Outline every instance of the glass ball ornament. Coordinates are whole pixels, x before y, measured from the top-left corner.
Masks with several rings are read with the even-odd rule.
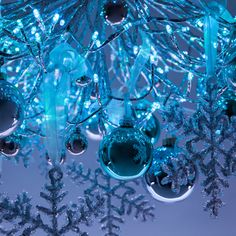
[[[103,13],[104,17],[107,23],[111,25],[117,25],[122,23],[127,18],[128,12],[128,8],[126,2],[123,0],[111,0],[104,4]]]
[[[224,114],[230,118],[233,116],[236,116],[236,96],[233,90],[229,90],[225,92],[222,97],[220,101],[219,100],[219,105],[222,105],[223,107]]]
[[[93,80],[89,77],[85,75],[83,76],[82,76],[77,79],[76,80],[76,85],[81,86],[79,87],[84,87],[89,85],[92,81]]]
[[[8,82],[3,79],[0,79],[0,132],[0,138],[2,138],[6,137],[10,135],[22,124],[24,117],[24,113],[23,109],[24,105],[24,100],[22,96],[18,90],[12,84]]]
[[[87,150],[88,146],[88,142],[86,137],[81,132],[81,131],[77,129],[77,130],[70,135],[67,139],[65,144],[67,149],[70,154],[75,156],[80,155],[81,155]]]
[[[236,116],[236,100],[232,100],[234,99],[230,100],[227,100],[225,106],[226,107],[225,109],[225,113],[230,119],[232,116]]]
[[[185,185],[181,185],[178,192],[173,190],[171,182],[167,183],[163,183],[163,179],[168,175],[163,171],[162,166],[163,164],[167,165],[167,166],[171,164],[171,158],[177,158],[176,156],[179,150],[172,146],[172,141],[167,141],[163,146],[154,150],[153,155],[153,160],[152,165],[146,173],[144,178],[146,185],[147,189],[153,198],[160,202],[169,203],[173,203],[181,201],[185,199],[190,196],[190,195],[194,189],[197,178],[196,168],[194,168],[194,173],[191,179],[189,179]]]
[[[149,138],[140,131],[129,124],[122,124],[120,127],[113,129],[111,133],[104,137],[104,138],[100,145],[99,154],[99,158],[101,166],[105,172],[115,179],[122,180],[128,180],[140,177],[147,171],[150,166],[152,162],[152,144]]]
[[[10,139],[1,139],[0,142],[0,152],[5,156],[10,157],[14,157],[19,153],[20,149],[20,145],[19,143],[14,141]]]

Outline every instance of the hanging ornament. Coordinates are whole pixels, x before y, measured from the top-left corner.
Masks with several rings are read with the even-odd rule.
[[[81,133],[80,129],[77,129],[67,138],[66,143],[66,147],[70,154],[75,155],[81,155],[87,150],[88,144],[86,137]]]
[[[112,25],[116,25],[120,24],[126,19],[128,14],[128,10],[126,2],[122,0],[116,0],[118,1],[113,0],[109,0],[104,6],[103,10],[103,14],[105,19],[108,24]]]
[[[226,105],[225,114],[229,117],[236,116],[236,100],[232,100],[234,99],[226,101]]]
[[[18,154],[20,149],[20,145],[19,142],[11,140],[12,139],[1,139],[0,142],[0,152],[5,156],[10,157],[14,157]]]
[[[143,125],[142,126],[141,130],[150,138],[152,143],[158,142],[157,141],[160,135],[160,123],[156,116],[155,115],[148,112],[148,109],[145,103],[139,103],[135,108],[136,117],[139,118],[146,117],[146,118]]]
[[[24,115],[23,112],[24,100],[22,96],[18,90],[12,84],[8,82],[3,79],[3,75],[0,78],[0,138],[3,138],[8,136],[11,134],[22,124]]]
[[[110,176],[120,180],[127,180],[136,178],[142,176],[146,172],[150,165],[152,161],[152,145],[149,138],[139,130],[134,128],[133,125],[127,122],[122,124],[119,128],[114,129],[109,135],[105,136],[100,146],[99,155],[100,162],[102,167]]]
[[[196,168],[192,168],[190,177],[186,177],[185,181],[180,185],[177,192],[173,187],[173,183],[170,181],[164,181],[168,175],[164,170],[166,169],[165,166],[173,166],[174,160],[175,162],[179,151],[175,146],[176,138],[168,138],[163,141],[163,146],[157,149],[153,153],[153,160],[152,165],[148,171],[145,176],[145,180],[148,190],[151,194],[153,198],[159,201],[167,203],[172,203],[184,200],[191,194],[194,188],[196,180]]]
[[[224,109],[225,115],[227,115],[230,119],[232,116],[236,116],[236,98],[231,97],[224,100]]]
[[[89,77],[85,75],[83,76],[82,76],[77,79],[76,80],[76,84],[81,87],[84,87],[88,85],[92,82],[92,79]]]

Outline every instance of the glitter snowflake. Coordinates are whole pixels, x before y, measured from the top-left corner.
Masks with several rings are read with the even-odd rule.
[[[191,181],[195,179],[197,174],[194,163],[188,159],[184,153],[178,153],[176,157],[171,159],[168,163],[162,163],[161,166],[162,170],[167,176],[163,179],[161,183],[165,185],[170,183],[171,185],[172,191],[178,193],[180,192],[181,186],[185,186]]]
[[[74,182],[78,185],[85,184],[89,184],[89,186],[84,192],[90,196],[93,196],[94,192],[98,191],[102,193],[105,197],[106,201],[105,205],[106,211],[105,215],[101,218],[100,223],[102,224],[101,228],[104,232],[104,236],[118,236],[117,232],[121,229],[119,225],[124,223],[123,215],[131,215],[131,213],[134,213],[134,217],[138,219],[138,218],[145,222],[150,219],[154,219],[154,207],[150,206],[148,202],[143,195],[135,195],[136,191],[132,186],[132,182],[122,181],[117,181],[115,184],[111,177],[103,173],[101,169],[96,169],[93,174],[90,168],[86,173],[83,169],[83,164],[78,164],[74,163],[68,165],[68,174],[72,180]],[[133,184],[138,184],[140,181],[133,181]]]
[[[36,206],[38,213],[34,215],[32,212],[33,208],[31,204],[31,200],[25,192],[18,195],[16,201],[11,201],[8,197],[1,195],[0,204],[0,221],[1,225],[0,230],[1,235],[21,235],[26,236],[33,235],[38,230],[42,230],[48,235],[54,236],[65,235],[70,231],[82,236],[87,236],[88,234],[80,229],[81,224],[89,226],[91,223],[91,219],[101,214],[104,201],[105,200],[98,195],[91,197],[87,196],[83,199],[79,198],[79,204],[73,203],[66,205],[60,205],[60,204],[68,193],[62,191],[63,185],[62,179],[63,177],[63,173],[60,167],[53,167],[48,174],[50,180],[50,184],[46,184],[45,187],[46,192],[41,192],[39,195],[49,203],[50,207]],[[61,215],[65,215],[65,224],[60,227],[59,220]],[[50,219],[49,224],[44,222],[45,216]]]
[[[228,181],[227,177],[232,175],[236,170],[236,122],[235,117],[229,118],[224,114],[222,106],[219,102],[220,98],[218,86],[208,82],[206,94],[203,96],[197,110],[189,120],[186,119],[179,106],[177,105],[165,113],[166,121],[171,123],[177,129],[187,138],[186,147],[189,156],[188,159],[198,164],[200,170],[206,178],[203,182],[204,191],[210,199],[205,206],[205,210],[210,212],[212,216],[218,216],[219,210],[224,204],[221,198],[223,188],[229,187]]]
[[[186,143],[187,149],[191,156],[191,159],[199,162],[200,169],[206,178],[203,182],[204,191],[211,199],[206,203],[205,210],[210,211],[213,216],[218,216],[219,208],[223,206],[223,202],[221,199],[222,188],[229,186],[227,177],[233,174],[236,170],[236,122],[235,118],[229,119],[224,113],[219,102],[217,86],[209,83],[206,94],[203,98],[197,111],[190,121],[185,127],[185,134],[194,136]]]

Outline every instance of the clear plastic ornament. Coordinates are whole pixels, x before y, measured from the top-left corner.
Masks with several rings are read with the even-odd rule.
[[[6,137],[10,135],[22,124],[24,117],[24,100],[19,90],[10,83],[2,79],[0,79],[0,138],[2,138]]]
[[[169,175],[164,171],[165,166],[169,166],[176,160],[178,153],[182,151],[173,145],[173,139],[167,139],[167,142],[161,147],[154,150],[153,155],[153,161],[151,167],[145,175],[145,180],[147,189],[150,193],[152,197],[158,201],[166,203],[173,203],[185,200],[187,198],[188,198],[194,189],[197,177],[196,167],[191,171],[193,172],[179,187],[178,192],[173,187],[174,183],[170,181],[166,181],[166,177]]]
[[[112,131],[109,135],[105,136],[103,140],[100,145],[99,154],[99,158],[102,168],[106,172],[112,177],[116,179],[123,180],[128,180],[140,177],[146,172],[151,164],[152,160],[152,145],[150,139],[139,130],[134,128],[132,125],[125,124],[117,128]]]

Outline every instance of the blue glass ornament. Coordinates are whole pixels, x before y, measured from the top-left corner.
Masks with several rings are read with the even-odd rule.
[[[10,139],[6,138],[0,140],[0,153],[1,153],[5,156],[10,157],[14,157],[19,153],[20,149],[20,143],[15,140]]]
[[[104,4],[103,13],[105,19],[108,24],[113,25],[117,25],[122,23],[126,19],[128,14],[128,10],[126,2],[123,0],[119,0],[115,1],[113,0],[109,0],[108,2]]]
[[[228,100],[227,102],[226,100],[226,105],[225,114],[229,117],[236,116],[236,100]]]
[[[84,87],[88,85],[92,82],[92,79],[89,77],[85,75],[83,76],[82,76],[76,79],[76,84],[81,87]]]
[[[223,104],[223,106],[224,114],[230,118],[233,116],[236,116],[236,96],[234,92],[235,91],[228,90],[230,91],[227,91],[223,94],[222,101],[219,102]]]
[[[139,130],[128,124],[123,124],[118,128],[114,129],[109,135],[105,136],[103,140],[100,145],[99,154],[99,159],[103,170],[107,172],[110,176],[116,179],[123,180],[128,180],[140,177],[145,173],[151,164],[152,160],[152,145],[150,139]]]
[[[10,135],[22,124],[24,117],[24,100],[17,88],[16,88],[10,83],[2,79],[0,79],[0,138],[2,138],[6,137]]]
[[[76,156],[81,155],[86,151],[88,147],[88,143],[86,137],[81,133],[80,129],[76,129],[67,139],[65,144],[67,149],[70,154]]]
[[[173,145],[175,141],[171,138],[166,140],[162,147],[156,149],[153,153],[153,161],[151,167],[145,175],[145,180],[147,188],[153,198],[161,202],[168,203],[173,203],[181,201],[187,198],[192,192],[195,186],[196,178],[196,168],[194,171],[194,176],[190,179],[183,185],[181,185],[179,191],[175,191],[172,187],[172,183],[170,182],[166,183],[163,179],[167,177],[167,172],[166,174],[162,167],[164,165],[171,165],[172,160],[176,158],[180,150]]]
[[[235,58],[231,59],[233,60],[229,62],[229,66],[226,67],[224,71],[224,73],[226,80],[227,83],[229,88],[233,90],[235,90],[236,88],[236,54],[235,56],[234,54]]]

